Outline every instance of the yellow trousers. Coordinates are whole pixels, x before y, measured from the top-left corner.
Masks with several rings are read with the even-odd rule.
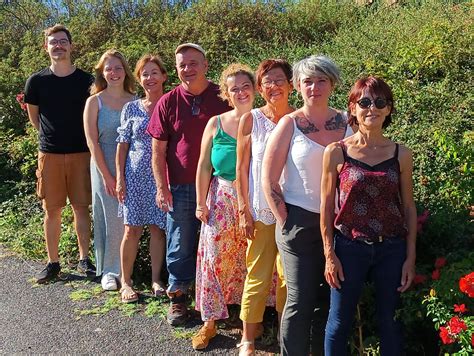
[[[240,319],[248,323],[257,323],[262,322],[268,295],[271,288],[273,273],[276,264],[278,279],[276,289],[276,309],[280,314],[283,310],[286,299],[286,287],[283,276],[283,270],[275,239],[275,224],[267,225],[257,221],[255,224],[255,234],[253,240],[247,239],[248,244],[246,256],[247,275],[245,281],[241,305]]]

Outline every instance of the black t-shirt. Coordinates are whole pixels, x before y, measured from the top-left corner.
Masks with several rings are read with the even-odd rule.
[[[85,103],[89,95],[89,90],[94,78],[89,74],[77,68],[73,73],[65,77],[57,77],[49,67],[34,74],[27,80],[25,88],[25,102],[39,107],[39,151],[50,153],[69,153],[88,152],[83,123],[83,114]]]

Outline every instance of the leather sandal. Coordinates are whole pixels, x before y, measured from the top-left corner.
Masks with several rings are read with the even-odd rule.
[[[130,286],[126,285],[125,285],[120,289],[121,297],[121,301],[124,303],[130,303],[138,301],[138,295]]]
[[[164,282],[153,282],[152,285],[152,291],[154,296],[157,297],[162,297],[162,296],[166,295],[166,288],[163,283]]]
[[[239,349],[239,356],[253,356],[255,355],[254,342],[252,341],[245,340],[236,345]]]

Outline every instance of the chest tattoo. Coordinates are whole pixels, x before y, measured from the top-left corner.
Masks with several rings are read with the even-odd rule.
[[[295,119],[298,129],[304,134],[308,134],[318,132],[320,131],[315,125],[306,118],[304,117],[296,117]]]
[[[337,113],[336,115],[325,122],[325,129],[328,131],[333,130],[337,130],[345,127],[346,123],[343,117],[340,113]]]

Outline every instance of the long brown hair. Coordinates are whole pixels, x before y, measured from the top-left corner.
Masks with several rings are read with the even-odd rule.
[[[95,72],[95,80],[91,87],[91,95],[97,94],[107,88],[107,83],[103,75],[103,71],[105,66],[105,62],[108,58],[113,57],[118,58],[121,62],[125,72],[125,77],[123,85],[125,91],[131,94],[135,94],[135,83],[133,75],[125,58],[119,51],[114,49],[110,49],[105,52],[100,58],[97,64],[94,68]]]

